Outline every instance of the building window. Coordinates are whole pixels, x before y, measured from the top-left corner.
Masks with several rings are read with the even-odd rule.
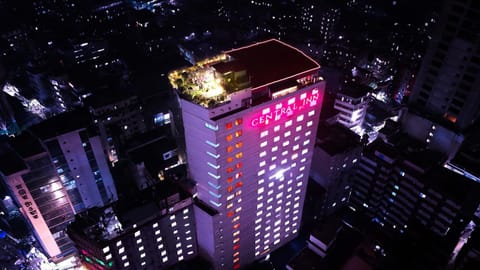
[[[235,125],[237,126],[242,124],[243,122],[242,118],[237,119],[235,121]]]
[[[235,154],[235,156],[238,160],[239,159],[243,157],[243,152],[239,152]]]
[[[226,141],[229,142],[233,139],[233,135],[231,134],[230,134],[226,136]]]
[[[232,128],[233,126],[232,122],[228,122],[227,124],[226,122],[226,128],[227,130]]]
[[[243,168],[242,167],[242,163],[240,162],[236,164],[235,167],[237,169]]]
[[[234,148],[232,147],[234,146],[228,146],[226,149],[227,153],[228,153],[232,152]]]
[[[262,131],[260,135],[260,138],[262,138],[268,135],[268,130],[264,130],[266,131]]]
[[[235,132],[235,137],[238,137],[242,136],[242,130],[239,130]]]
[[[207,122],[205,123],[205,127],[209,128],[209,129],[214,131],[218,131],[218,126]]]
[[[235,145],[236,148],[241,148],[243,146],[243,142],[239,141],[241,142],[237,142]]]
[[[226,159],[228,163],[231,163],[233,161],[233,157],[229,157]]]

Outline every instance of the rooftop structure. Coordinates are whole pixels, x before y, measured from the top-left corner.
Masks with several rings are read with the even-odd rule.
[[[194,66],[174,71],[169,74],[170,83],[180,92],[181,96],[207,108],[212,108],[220,104],[231,101],[236,92],[247,89],[253,92],[267,85],[286,80],[299,78],[319,69],[320,67],[316,62],[299,50],[280,41],[272,39],[225,52],[199,62]],[[290,89],[293,93],[296,88]]]

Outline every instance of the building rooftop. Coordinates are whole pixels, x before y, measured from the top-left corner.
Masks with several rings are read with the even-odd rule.
[[[277,40],[273,39],[224,52],[237,61],[246,68],[250,78],[252,88],[257,88],[271,83],[289,78],[293,78],[299,75],[318,70],[321,67],[315,61],[299,50],[287,44]]]
[[[21,171],[28,168],[27,167],[25,163],[18,154],[13,151],[12,149],[6,148],[0,148],[0,172],[7,176],[20,171]]]
[[[164,215],[168,212],[170,207],[185,199],[189,199],[189,195],[179,189],[177,185],[169,181],[162,181],[154,187],[140,191],[135,198],[129,198],[118,201],[113,205],[107,206],[100,208],[92,208],[75,216],[75,221],[70,224],[68,230],[77,234],[83,234],[94,242],[101,243],[117,237],[132,229],[133,223],[140,227],[147,222]]]
[[[342,95],[347,96],[353,98],[360,98],[365,96],[374,89],[370,87],[362,84],[356,83],[352,83],[352,82],[342,86],[342,87],[338,93]]]
[[[275,39],[274,39],[231,50],[198,62],[194,66],[174,71],[169,74],[170,82],[174,88],[178,90],[183,97],[207,108],[211,108],[230,100],[230,94],[245,89],[250,89],[254,90],[268,85],[291,79],[295,80],[317,72],[320,67],[315,61],[296,48]]]
[[[24,132],[19,135],[15,137],[10,140],[10,144],[15,151],[19,154],[21,158],[26,159],[35,155],[46,152],[46,151],[42,146],[40,142],[35,136],[28,132]]]
[[[357,147],[361,146],[360,137],[349,129],[340,124],[336,123],[332,125],[320,124],[317,134],[317,146],[319,147],[332,156],[338,154],[345,153]]]
[[[324,270],[328,269],[328,268],[323,259],[318,255],[314,252],[308,248],[305,248],[299,252],[287,265],[288,265],[287,269],[291,269],[298,270],[302,269],[311,270]]]
[[[80,109],[74,111],[66,112],[55,116],[31,127],[30,128],[31,132],[40,138],[40,139],[45,140],[56,137],[63,134],[78,130],[87,128],[90,132],[94,130],[90,128],[91,126],[90,115],[86,110]]]
[[[87,106],[96,109],[114,104],[119,103],[126,100],[138,98],[136,96],[132,96],[132,94],[124,90],[118,89],[114,89],[107,88],[109,89],[104,89],[100,91],[97,91],[91,95],[86,98],[84,102]]]

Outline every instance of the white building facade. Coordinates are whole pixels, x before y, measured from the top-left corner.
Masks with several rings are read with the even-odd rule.
[[[214,76],[219,83],[233,73],[234,80],[244,82],[236,91],[226,90],[228,101],[212,107],[204,106],[181,93],[180,103],[182,110],[190,175],[197,183],[197,203],[195,207],[195,216],[200,254],[210,259],[215,269],[239,269],[268,254],[298,235],[309,172],[325,83],[316,73],[320,67],[317,63],[295,48],[276,40],[270,40],[227,52],[221,58],[220,62],[208,63],[214,70]],[[245,83],[241,76],[246,73],[249,82]],[[207,83],[197,80],[198,85]],[[200,63],[201,68],[205,68],[204,63]]]

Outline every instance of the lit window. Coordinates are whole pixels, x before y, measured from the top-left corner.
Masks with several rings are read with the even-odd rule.
[[[229,201],[233,199],[234,198],[234,194],[230,194],[232,195],[227,196],[227,201]]]
[[[233,167],[228,167],[226,170],[227,173],[229,173],[233,172]]]
[[[226,208],[229,209],[233,207],[233,203],[229,203],[231,204],[227,204]]]
[[[304,155],[308,153],[308,149],[303,149],[301,153],[303,154],[301,155]]]
[[[240,118],[235,120],[235,125],[237,126],[242,124],[243,120]]]
[[[152,226],[152,228],[157,228],[158,227],[158,223],[154,223]]]
[[[278,150],[278,146],[273,146],[275,147],[272,147],[271,151],[274,152]]]
[[[125,250],[124,246],[123,248],[122,246],[118,251],[119,254],[122,254]]]
[[[102,249],[103,253],[108,253],[110,250],[111,249],[107,246]]]
[[[140,244],[142,241],[142,239],[139,239],[135,242],[138,244]]]
[[[229,193],[233,191],[234,189],[234,187],[232,186],[228,186],[227,188],[227,192],[229,192]]]
[[[274,127],[274,131],[277,132],[280,130],[280,125],[278,125]]]
[[[260,167],[262,167],[266,165],[266,161],[261,161],[259,164]]]
[[[265,172],[265,170],[261,170],[256,174],[259,176],[263,175]]]
[[[309,112],[308,113],[309,118],[310,117],[314,115],[315,113],[315,111],[313,110]]]
[[[233,217],[234,213],[233,211],[229,211],[228,213],[227,211],[227,217],[229,218]]]
[[[291,131],[288,131],[284,133],[284,137],[287,137],[291,135]]]
[[[243,193],[241,192],[243,191],[239,190],[235,192],[235,196],[239,196]]]
[[[274,137],[274,140],[272,141],[277,142],[280,140],[280,136],[278,136]]]
[[[307,127],[309,127],[313,125],[313,121],[308,121],[307,123]]]
[[[288,151],[283,151],[285,152],[282,152],[283,157],[284,156],[288,154]]]
[[[242,163],[240,162],[236,164],[235,167],[236,169],[240,169],[242,167]]]
[[[122,241],[117,241],[116,245],[117,247],[122,245]]]
[[[304,145],[306,145],[310,143],[310,140],[308,139],[304,141],[303,144]]]
[[[156,230],[155,232],[155,236],[156,235],[160,234],[160,230]]]
[[[243,182],[241,181],[238,182],[234,185],[238,188],[242,187],[243,186]]]
[[[235,156],[238,160],[239,159],[243,157],[243,152],[239,152],[235,154]]]
[[[156,240],[157,242],[161,242],[162,241],[162,237],[158,237]]]
[[[124,255],[120,258],[123,260],[127,260],[127,255]]]
[[[172,222],[171,225],[171,227],[173,227],[177,226],[177,223],[176,222]]]
[[[238,179],[242,177],[243,175],[243,173],[242,172],[238,172],[237,174],[236,172],[235,178]]]
[[[257,193],[260,194],[264,192],[264,187],[260,187],[262,188],[259,188]]]
[[[228,142],[232,140],[233,138],[233,136],[234,135],[230,134],[226,136],[226,141]]]
[[[144,253],[140,254],[140,258],[144,258],[146,255],[147,254]]]
[[[124,267],[128,267],[130,265],[129,262],[125,262],[124,265]]]
[[[283,165],[287,163],[287,159],[283,159],[281,162],[282,166]]]
[[[144,246],[141,246],[137,249],[140,251],[144,250]]]
[[[161,252],[161,256],[165,256],[166,255],[166,251],[165,250]]]
[[[163,264],[164,263],[168,261],[168,258],[167,257],[163,257],[162,260]]]
[[[266,155],[266,151],[262,151],[259,155],[259,157],[265,157]]]
[[[293,146],[292,150],[293,148],[293,151],[295,151],[299,149],[299,145],[298,144],[294,146]]]
[[[243,142],[237,142],[235,145],[236,148],[241,148],[243,146]]]
[[[141,236],[139,235],[141,234],[140,231],[136,231],[134,234],[135,237]]]
[[[289,127],[294,123],[292,122],[294,121],[290,120],[286,122],[285,123],[285,127]]]
[[[264,147],[267,146],[268,142],[266,141],[265,141],[261,143],[260,146],[260,147]]]
[[[284,147],[289,145],[289,141],[288,140],[284,142],[283,142],[282,146]]]
[[[233,161],[233,157],[229,157],[226,159],[228,163],[231,163]]]
[[[311,135],[311,131],[307,131],[305,134],[305,136],[310,136]]]
[[[227,179],[227,183],[229,183],[233,182],[234,178],[232,177],[228,177]]]
[[[227,124],[226,122],[226,128],[227,130],[232,128],[233,126],[232,122],[228,122]]]
[[[228,154],[229,153],[232,152],[234,148],[232,147],[234,146],[228,146],[226,150]]]
[[[296,127],[296,132],[298,132],[302,130],[302,126],[300,125]]]
[[[260,138],[262,138],[268,135],[268,130],[264,131],[263,130],[260,134]]]
[[[239,130],[235,132],[235,137],[239,137],[242,136],[242,132],[243,131]]]
[[[297,120],[296,118],[297,122],[303,121],[304,117],[303,113],[302,115],[297,116]]]
[[[294,160],[297,158],[298,158],[298,154],[296,153],[292,155],[291,159]]]
[[[274,164],[270,166],[269,169],[270,171],[275,169],[276,167],[276,165]]]

